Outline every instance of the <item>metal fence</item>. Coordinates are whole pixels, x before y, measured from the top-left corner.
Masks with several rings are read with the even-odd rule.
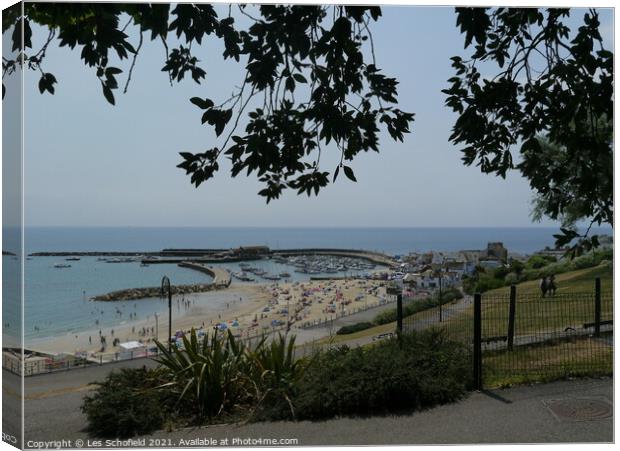
[[[519,292],[514,285],[507,294],[479,294],[443,305],[419,312],[402,319],[403,331],[421,331],[432,327],[442,329],[449,338],[466,344],[471,350],[474,386],[479,389],[532,381],[542,381],[574,376],[611,374],[613,365],[613,292],[600,290],[600,281],[597,281],[590,292],[560,292],[543,298],[538,292],[525,291]]]
[[[473,296],[465,296],[464,298],[448,303],[442,305],[440,311],[439,307],[434,307],[403,318],[403,332],[416,331],[424,330],[432,327],[443,330],[448,338],[461,342],[468,346],[473,346],[473,327],[474,323],[473,310]]]
[[[481,320],[480,340],[481,376],[483,384],[492,386],[536,380],[553,379],[572,376],[606,374],[610,373],[613,363],[613,293],[596,291],[588,292],[565,292],[545,297],[537,293],[518,293],[513,286],[510,295],[482,295],[480,308]]]

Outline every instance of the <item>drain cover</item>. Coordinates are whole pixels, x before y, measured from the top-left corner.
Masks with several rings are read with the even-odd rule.
[[[564,399],[546,400],[542,401],[555,417],[560,421],[568,421],[572,422],[583,421],[588,421],[604,419],[612,417],[613,413],[612,405],[607,399],[595,398],[566,398]]]

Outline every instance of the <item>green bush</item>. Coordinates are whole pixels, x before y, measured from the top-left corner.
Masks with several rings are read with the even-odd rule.
[[[109,373],[104,381],[95,383],[97,387],[93,394],[85,397],[81,409],[87,419],[89,432],[95,437],[123,438],[150,433],[161,428],[175,401],[174,397],[168,390],[157,388],[163,383],[161,371],[143,368],[134,369],[122,369],[118,372]]]
[[[507,267],[501,266],[497,268],[496,268],[492,271],[493,277],[497,279],[504,279],[510,271],[511,270]]]
[[[319,420],[344,415],[365,415],[382,414],[416,410],[439,404],[456,401],[463,396],[470,383],[470,351],[460,343],[449,341],[441,331],[428,330],[423,332],[403,335],[400,339],[388,339],[372,347],[351,349],[344,347],[317,354],[316,359],[300,380],[292,399],[299,419]],[[287,418],[287,411],[280,411],[281,415],[278,419]]]
[[[419,312],[435,307],[439,306],[438,295],[436,292],[433,296],[421,299],[409,299],[404,302],[403,307],[403,317],[407,317]],[[396,309],[390,309],[377,314],[373,320],[374,324],[379,325],[386,324],[397,320],[397,313]],[[442,305],[462,298],[463,296],[460,290],[454,287],[448,287],[442,291]]]
[[[193,328],[189,337],[183,336],[183,350],[179,350],[175,345],[170,352],[162,343],[156,342],[161,355],[157,360],[165,369],[171,387],[178,396],[178,402],[185,401],[184,405],[189,405],[196,409],[197,421],[206,418],[211,419],[223,413],[229,413],[238,405],[247,402],[249,380],[245,377],[250,371],[244,343],[240,340],[236,340],[229,330],[226,337],[222,337],[217,333],[204,337],[201,343],[197,338],[196,333]]]
[[[295,358],[295,336],[291,336],[288,340],[286,335],[279,334],[277,338],[273,339],[268,345],[264,338],[254,350],[246,349],[249,362],[249,376],[255,391],[255,408],[253,414],[253,419],[258,420],[271,417],[276,412],[286,411],[295,419],[295,410],[291,400],[299,380],[304,373],[309,363],[306,358]]]
[[[475,287],[475,291],[482,293],[489,290],[501,287],[505,285],[505,281],[502,279],[498,279],[493,277],[486,274],[481,274],[477,283]]]
[[[350,334],[364,330],[368,329],[374,326],[374,324],[370,322],[362,322],[351,325],[349,325],[341,327],[336,333],[338,335],[343,335]]]
[[[525,264],[526,269],[539,269],[549,264],[557,261],[556,257],[538,255],[534,255],[529,258]]]

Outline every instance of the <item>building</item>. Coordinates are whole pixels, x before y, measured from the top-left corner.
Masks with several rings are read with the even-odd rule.
[[[502,242],[491,242],[487,244],[487,248],[485,257],[488,259],[496,259],[502,262],[506,262],[508,258],[508,250],[504,247]]]
[[[239,257],[256,257],[269,254],[271,249],[267,246],[246,246],[244,247],[240,247],[232,250],[233,255]]]
[[[3,368],[15,374],[22,375],[22,368],[24,377],[70,367],[82,362],[72,354],[61,353],[55,354],[24,349],[23,363],[21,349],[17,348],[3,348],[3,360],[2,362]]]

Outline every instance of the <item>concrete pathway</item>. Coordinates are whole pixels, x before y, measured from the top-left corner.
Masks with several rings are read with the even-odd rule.
[[[392,416],[365,418],[343,418],[318,422],[282,422],[239,425],[223,425],[156,433],[146,438],[166,439],[161,443],[164,447],[183,446],[205,446],[205,440],[228,440],[231,446],[234,439],[246,439],[236,445],[249,444],[260,445],[256,440],[266,438],[287,439],[287,443],[301,446],[324,445],[509,443],[608,442],[613,441],[613,419],[595,410],[599,418],[575,421],[558,418],[548,407],[550,401],[593,399],[600,405],[610,406],[613,399],[613,380],[608,379],[562,381],[549,384],[473,393],[458,403],[441,406],[422,412]],[[85,418],[79,411],[83,396],[91,389],[87,386],[96,374],[88,370],[78,371],[32,377],[26,387],[25,413],[26,417],[26,440],[88,440]],[[592,413],[583,407],[572,410]],[[197,439],[197,442],[181,442],[181,440]],[[144,443],[135,442],[135,446],[144,447]]]
[[[233,439],[260,438],[296,439],[299,446],[327,445],[435,444],[516,443],[605,442],[613,442],[613,421],[611,417],[587,421],[575,421],[559,420],[544,403],[554,400],[591,398],[611,404],[613,391],[611,379],[593,381],[568,381],[529,387],[474,393],[461,402],[407,415],[364,418],[345,418],[319,422],[295,422],[261,423],[238,426],[218,426],[155,434],[156,437],[171,439],[175,443],[193,438],[228,439],[231,444]]]

